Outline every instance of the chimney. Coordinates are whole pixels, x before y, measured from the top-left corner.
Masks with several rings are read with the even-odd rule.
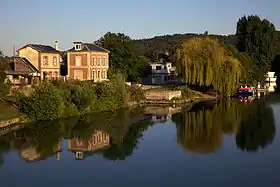
[[[55,49],[58,50],[58,41],[56,39],[55,44]]]

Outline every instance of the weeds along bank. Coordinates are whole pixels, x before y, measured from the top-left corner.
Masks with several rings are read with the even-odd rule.
[[[124,78],[120,75],[116,75],[109,81],[98,83],[94,83],[91,81],[69,81],[65,82],[61,81],[47,82],[43,82],[38,86],[27,96],[20,92],[16,94],[16,103],[18,106],[20,111],[27,120],[53,120],[58,118],[79,115],[92,112],[110,111],[124,107],[131,101],[140,101],[143,97],[143,92],[139,87],[133,86],[130,87],[125,84]]]

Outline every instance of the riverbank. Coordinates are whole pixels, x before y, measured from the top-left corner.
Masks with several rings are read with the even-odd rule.
[[[179,105],[180,107],[184,107],[188,108],[188,110],[197,103],[201,102],[205,102],[214,101],[217,99],[214,97],[203,94],[201,97],[193,97],[195,98],[179,101],[181,100],[169,100],[171,101],[165,100],[159,100],[155,101],[147,100],[143,100],[139,102],[136,101],[130,102],[125,106],[121,108],[124,108],[133,109],[139,107],[164,107],[174,107],[175,105]],[[1,118],[0,121],[0,136],[2,131],[9,131],[9,128],[12,129],[18,124],[20,126],[28,121],[26,120],[25,120],[24,116],[20,114],[18,110],[11,106],[10,107],[14,110],[7,110],[6,108],[6,111],[15,112],[11,115],[12,114],[8,115],[12,117],[8,118]],[[63,117],[63,118],[72,117],[70,116],[65,116],[67,117]],[[4,106],[8,106],[7,102]],[[199,94],[199,91],[195,93]]]

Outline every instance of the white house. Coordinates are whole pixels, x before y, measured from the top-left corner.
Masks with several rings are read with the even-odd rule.
[[[150,62],[151,74],[151,82],[152,84],[156,84],[160,85],[162,84],[166,84],[172,80],[174,79],[175,73],[174,68],[173,68],[171,63],[166,61],[166,59],[162,58],[160,58],[158,62]]]

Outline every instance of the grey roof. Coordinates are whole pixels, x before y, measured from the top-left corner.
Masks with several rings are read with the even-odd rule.
[[[30,70],[35,73],[35,72],[39,72],[39,71],[29,60],[24,57],[16,56],[12,57],[14,59],[16,59],[16,58],[20,60],[26,64],[27,64]],[[10,66],[9,70],[6,71],[7,74],[16,74],[14,75],[21,74],[27,74],[30,72],[23,72],[15,71],[14,68],[14,61],[12,61],[11,63],[10,61]]]
[[[109,53],[110,51],[99,46],[93,43],[81,43],[82,45],[82,49],[78,51],[82,51],[97,52],[102,52]],[[68,51],[72,52],[76,51],[74,48],[74,47],[68,50]]]
[[[26,47],[30,47],[40,52],[56,53],[60,53],[61,52],[52,47],[47,45],[37,44],[28,44],[23,47],[19,49],[21,49]]]

